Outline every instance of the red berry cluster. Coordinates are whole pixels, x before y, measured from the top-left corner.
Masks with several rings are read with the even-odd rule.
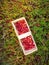
[[[29,30],[29,29],[24,19],[23,19],[21,20],[20,20],[14,23],[15,26],[17,30],[19,35],[23,34],[30,31]],[[21,39],[20,39],[23,46],[25,50],[29,50],[36,47],[35,46],[35,45],[31,35],[30,35],[26,37],[25,37]]]
[[[21,38],[22,45],[23,45],[25,50],[29,50],[36,47],[35,46],[33,39],[32,41],[32,39],[31,35],[26,37],[22,39]]]
[[[20,20],[15,23],[14,24],[17,30],[18,30],[18,34],[20,35],[29,31],[29,30],[26,23],[24,19]]]

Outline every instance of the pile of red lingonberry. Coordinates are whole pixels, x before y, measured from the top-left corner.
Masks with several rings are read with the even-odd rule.
[[[24,45],[25,50],[28,50],[34,48],[35,46],[31,36],[32,35],[28,36],[25,38],[21,39],[22,43],[23,47]]]
[[[26,24],[25,20],[20,20],[20,23],[19,21],[15,23],[16,29],[17,27],[18,33],[19,35],[25,33],[29,31],[29,30]]]
[[[18,32],[18,35],[21,35],[25,33],[30,32],[25,20],[23,19],[20,20],[14,23],[15,26]],[[35,45],[31,35],[28,36],[21,39],[22,44],[25,50],[29,50],[35,48]]]

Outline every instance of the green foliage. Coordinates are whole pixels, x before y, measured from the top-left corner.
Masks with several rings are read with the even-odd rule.
[[[1,60],[0,65],[49,65],[49,0],[0,0],[0,62]],[[30,27],[32,34],[33,35],[38,48],[38,51],[26,56],[25,57],[20,46],[17,38],[11,23],[9,22],[12,20],[14,20],[18,18],[25,16],[23,17],[25,17]]]

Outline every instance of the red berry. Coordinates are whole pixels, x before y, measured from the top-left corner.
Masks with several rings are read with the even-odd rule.
[[[12,21],[12,19],[8,20],[6,20],[6,23],[8,23]]]
[[[2,17],[0,15],[0,20],[2,20]]]
[[[22,45],[23,45],[25,50],[29,50],[35,47],[34,41],[33,41],[31,36],[32,35],[28,36],[25,38],[21,39]]]
[[[18,31],[18,33],[19,35],[25,33],[29,31],[29,30],[25,21],[26,20],[19,20],[18,22],[14,23],[16,27],[16,28]]]

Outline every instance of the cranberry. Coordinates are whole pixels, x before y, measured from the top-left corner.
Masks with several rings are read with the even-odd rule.
[[[0,15],[0,20],[2,20],[2,17]]]
[[[26,37],[22,39],[21,38],[22,45],[23,45],[25,50],[29,50],[35,47],[35,45],[32,39],[31,35]]]
[[[15,26],[17,30],[19,35],[20,35],[29,31],[29,30],[25,21],[26,20],[19,20],[18,22],[14,23]]]
[[[6,20],[6,23],[8,23],[12,21],[12,19],[8,20]]]

